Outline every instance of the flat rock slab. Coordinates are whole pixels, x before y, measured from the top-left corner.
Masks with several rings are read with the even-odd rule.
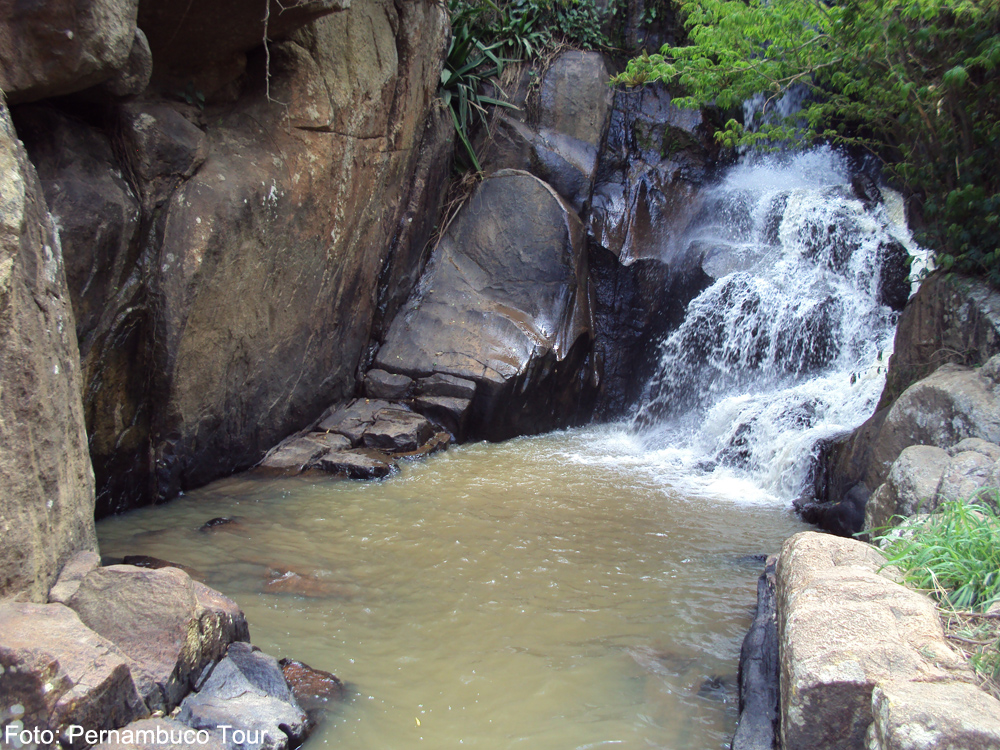
[[[419,379],[416,384],[415,392],[417,396],[426,397],[445,397],[462,399],[471,401],[474,397],[476,392],[476,383],[471,380],[441,373],[436,373],[427,377]]]
[[[89,551],[82,551],[75,554],[62,569],[55,584],[49,593],[49,601],[65,604],[77,590],[84,577],[101,565],[101,558],[97,552]]]
[[[60,603],[44,604],[0,603],[0,693],[3,713],[8,716],[12,705],[21,708],[16,716],[26,728],[49,729],[59,734],[73,724],[92,729],[109,729],[149,715],[148,711],[139,694],[130,669],[130,660],[112,643],[85,626],[75,612]],[[74,738],[68,745],[77,749],[87,746],[82,739]]]
[[[248,629],[244,615],[232,600],[194,580],[178,568],[147,569],[124,565],[115,565],[94,570],[88,574],[68,603],[87,626],[113,643],[136,663],[133,672],[143,698],[151,708],[169,711],[184,697],[205,666],[219,659],[233,641],[249,639]]]
[[[222,727],[230,727],[234,738],[237,731],[243,732],[246,741],[238,743],[245,750],[281,750],[298,744],[308,731],[307,714],[297,703],[276,660],[246,643],[233,643],[223,660],[217,665],[198,692],[187,697],[181,705],[178,720],[194,728],[220,732]]]
[[[197,730],[170,718],[150,718],[131,723],[121,728],[108,732],[105,739],[99,744],[95,745],[94,750],[190,750],[195,747],[204,750],[229,750],[229,744],[224,742],[221,732],[209,732],[204,729],[200,735]]]
[[[378,412],[384,409],[403,408],[388,401],[379,399],[357,399],[335,409],[330,415],[322,420],[317,427],[318,431],[337,433],[348,438],[355,447],[361,443],[362,435],[376,420]]]
[[[426,417],[407,410],[389,408],[377,412],[375,422],[362,433],[362,445],[388,453],[408,453],[416,451],[434,435],[436,429]]]
[[[365,393],[369,398],[378,399],[404,399],[412,395],[414,384],[413,380],[404,375],[390,373],[379,369],[372,369],[365,376],[364,383]]]
[[[863,747],[868,726],[872,723],[872,690],[877,684],[891,680],[928,682],[973,681],[973,676],[963,657],[947,644],[935,606],[930,599],[877,574],[884,561],[875,549],[861,542],[807,531],[790,538],[784,545],[777,565],[777,587],[781,688],[781,744],[784,750],[850,750]]]
[[[378,479],[388,476],[395,466],[392,462],[372,456],[363,451],[349,450],[345,451],[331,452],[323,456],[313,464],[313,468],[332,474],[340,474],[352,479]]]

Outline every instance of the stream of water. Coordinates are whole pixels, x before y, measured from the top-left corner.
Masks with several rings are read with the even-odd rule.
[[[878,300],[886,248],[906,234],[893,225],[890,204],[869,211],[849,192],[844,164],[831,152],[817,152],[782,163],[739,167],[706,197],[706,219],[695,223],[689,240],[711,245],[706,264],[717,281],[690,304],[687,320],[661,346],[661,364],[633,420],[499,443],[465,445],[408,465],[387,480],[369,483],[318,477],[267,480],[244,476],[219,482],[168,504],[100,522],[100,544],[104,555],[146,554],[185,564],[210,585],[233,597],[247,614],[254,643],[275,656],[291,656],[349,681],[355,698],[335,711],[307,745],[362,750],[409,747],[574,750],[609,747],[696,750],[728,747],[736,719],[736,672],[740,644],[750,621],[762,558],[803,527],[788,508],[806,480],[809,458],[817,439],[855,426],[868,416],[881,389],[896,317]],[[205,532],[201,524],[220,515],[237,521]]]

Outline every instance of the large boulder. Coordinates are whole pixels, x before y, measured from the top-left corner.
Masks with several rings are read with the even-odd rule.
[[[92,0],[21,2],[6,0],[0,4],[0,88],[13,103],[37,100],[83,90],[108,79],[118,71],[128,67],[129,57],[136,39],[136,24],[139,0]]]
[[[876,685],[892,680],[908,682],[974,682],[974,677],[963,656],[948,645],[933,601],[879,574],[885,561],[875,549],[861,542],[805,531],[785,542],[777,565],[777,588],[781,699],[781,747],[785,750],[851,750],[864,747],[866,733],[873,720],[872,697]]]
[[[78,550],[96,550],[94,523],[94,479],[87,448],[82,405],[79,356],[74,320],[61,249],[38,179],[17,137],[5,106],[0,101],[0,414],[0,442],[4,447],[0,454],[0,598],[17,597],[43,602],[62,565]]]
[[[471,429],[474,435],[494,439],[547,430],[574,418],[593,390],[593,367],[589,357],[593,336],[583,229],[575,213],[550,186],[524,171],[504,170],[485,180],[461,212],[433,254],[416,293],[396,317],[376,358],[377,367],[417,379],[440,373],[476,382]]]
[[[432,106],[448,35],[447,10],[434,1],[356,0],[349,11],[329,15],[293,31],[315,13],[331,13],[341,2],[272,3],[269,33],[286,37],[249,54],[243,96],[215,109],[152,98],[117,107],[112,136],[98,132],[105,124],[93,111],[61,102],[70,117],[35,109],[18,123],[46,173],[73,255],[73,300],[79,306],[87,380],[83,389],[98,483],[99,516],[159,500],[255,464],[273,444],[309,423],[326,406],[354,395],[358,367],[370,360],[369,338],[386,328],[420,273],[442,195],[454,128]],[[261,15],[228,3],[201,4],[182,20],[187,3],[146,3],[142,13],[167,14],[158,34],[191,40],[189,23],[204,29],[207,18],[231,12],[233,23],[262,22]]]
[[[124,565],[113,565],[91,571],[67,603],[86,625],[111,642],[134,662],[132,671],[144,699],[151,708],[169,711],[181,701],[195,683],[204,668],[222,657],[232,642],[247,640],[249,636],[245,617],[234,602],[191,578],[178,568],[148,569]]]
[[[147,716],[149,712],[139,695],[130,668],[130,661],[113,643],[86,627],[72,610],[61,604],[35,604],[7,602],[0,605],[0,718],[0,726],[53,731],[57,738],[67,733],[72,724],[92,730],[110,729]],[[82,737],[67,738],[67,745],[74,748],[86,747]]]

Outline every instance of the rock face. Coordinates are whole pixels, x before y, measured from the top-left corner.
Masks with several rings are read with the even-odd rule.
[[[587,364],[593,337],[583,229],[577,216],[552,188],[528,173],[506,169],[485,180],[457,218],[433,254],[417,291],[394,321],[375,361],[378,368],[417,379],[441,373],[476,382],[472,424],[476,436],[497,439],[549,429],[578,414],[593,390],[593,366]]]
[[[963,658],[948,646],[933,602],[877,573],[884,561],[875,549],[861,542],[804,531],[785,542],[777,566],[778,628],[780,647],[781,703],[781,747],[788,750],[864,748],[866,734],[873,721],[873,690],[891,681],[905,682],[922,691],[928,683],[972,683],[974,678]]]
[[[72,2],[49,0],[28,3],[6,0],[0,7],[0,88],[11,102],[23,102],[80,91],[106,80],[118,71],[127,67],[135,36],[139,0],[79,0]]]
[[[912,445],[928,445],[946,449],[966,438],[975,437],[996,443],[1000,417],[996,394],[1000,361],[987,367],[989,359],[1000,352],[1000,294],[979,280],[939,275],[928,278],[903,310],[897,330],[886,382],[876,413],[859,428],[826,446],[818,463],[815,495],[822,502],[837,503],[857,486],[865,497],[885,482],[891,466],[904,449]]]
[[[0,534],[4,540],[0,552],[0,599],[13,596],[43,602],[61,567],[76,550],[95,550],[93,476],[88,455],[80,395],[80,369],[73,315],[60,246],[36,174],[16,136],[6,108],[0,102],[0,411],[3,415],[0,426]]]
[[[616,417],[633,404],[655,367],[657,350],[648,344],[683,321],[687,304],[713,281],[702,267],[703,248],[689,248],[681,239],[703,204],[699,191],[719,157],[701,112],[676,108],[665,88],[659,84],[616,93],[606,142],[597,171],[587,231],[590,241],[590,261],[595,288],[596,353],[603,372],[597,410],[598,417]]]
[[[72,610],[61,604],[22,604],[9,602],[0,605],[0,693],[3,697],[2,717],[20,721],[25,728],[51,729],[58,736],[73,723],[91,729],[109,729],[149,715],[148,710],[139,695],[130,670],[129,659],[112,643],[86,627]],[[75,737],[70,746],[76,748],[86,747],[81,740]]]
[[[382,330],[407,295],[422,267],[448,167],[451,125],[431,109],[448,34],[446,10],[434,1],[356,0],[349,11],[340,0],[271,4],[270,38],[270,69],[261,43],[263,16],[232,3],[172,3],[144,3],[139,22],[148,33],[156,67],[176,53],[192,69],[185,81],[222,80],[231,62],[245,57],[245,72],[226,84],[229,98],[215,110],[179,103],[172,83],[165,90],[174,100],[151,97],[117,107],[112,138],[99,114],[83,108],[63,114],[39,108],[19,116],[19,128],[46,177],[47,195],[62,223],[64,243],[72,247],[72,286],[85,369],[84,398],[98,489],[98,516],[158,500],[254,464],[274,443],[303,426],[326,406],[354,395],[356,374],[373,332]],[[199,44],[200,34],[215,34],[219,16],[234,31],[217,44]]]
[[[132,671],[142,696],[150,708],[170,711],[187,694],[204,667],[220,659],[232,642],[249,639],[245,617],[234,602],[192,579],[177,567],[154,570],[122,565],[95,569],[85,577],[68,604],[88,627],[115,644],[120,651],[134,661]]]

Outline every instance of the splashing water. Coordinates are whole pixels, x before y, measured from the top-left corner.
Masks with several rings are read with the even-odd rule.
[[[689,236],[689,252],[701,253],[703,270],[716,281],[690,303],[684,322],[662,343],[660,361],[633,421],[646,448],[673,449],[682,469],[706,476],[724,474],[747,478],[764,491],[792,501],[804,488],[813,451],[820,440],[856,427],[871,414],[883,387],[897,316],[886,302],[908,293],[907,254],[917,250],[905,226],[894,222],[884,204],[867,203],[853,194],[845,161],[830,149],[822,149],[777,160],[774,156],[737,167],[709,194],[705,209]]]

